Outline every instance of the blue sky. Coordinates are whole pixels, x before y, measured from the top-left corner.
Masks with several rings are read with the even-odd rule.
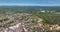
[[[40,6],[60,6],[60,0],[0,0],[0,5],[24,5],[22,6],[26,5],[30,5],[35,6],[33,5]]]

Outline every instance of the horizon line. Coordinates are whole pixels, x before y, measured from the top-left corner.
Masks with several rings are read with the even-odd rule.
[[[17,3],[0,3],[0,6],[60,6],[60,4],[29,4]]]

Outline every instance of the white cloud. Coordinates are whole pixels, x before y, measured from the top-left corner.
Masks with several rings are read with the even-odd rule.
[[[0,6],[5,6],[3,5],[12,6],[14,5],[19,6],[60,6],[60,4],[29,4],[17,3],[0,3]]]

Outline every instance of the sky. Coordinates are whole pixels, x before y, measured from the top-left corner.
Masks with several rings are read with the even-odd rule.
[[[18,5],[21,6],[19,5],[24,6],[60,6],[60,0],[0,0],[0,5]]]

